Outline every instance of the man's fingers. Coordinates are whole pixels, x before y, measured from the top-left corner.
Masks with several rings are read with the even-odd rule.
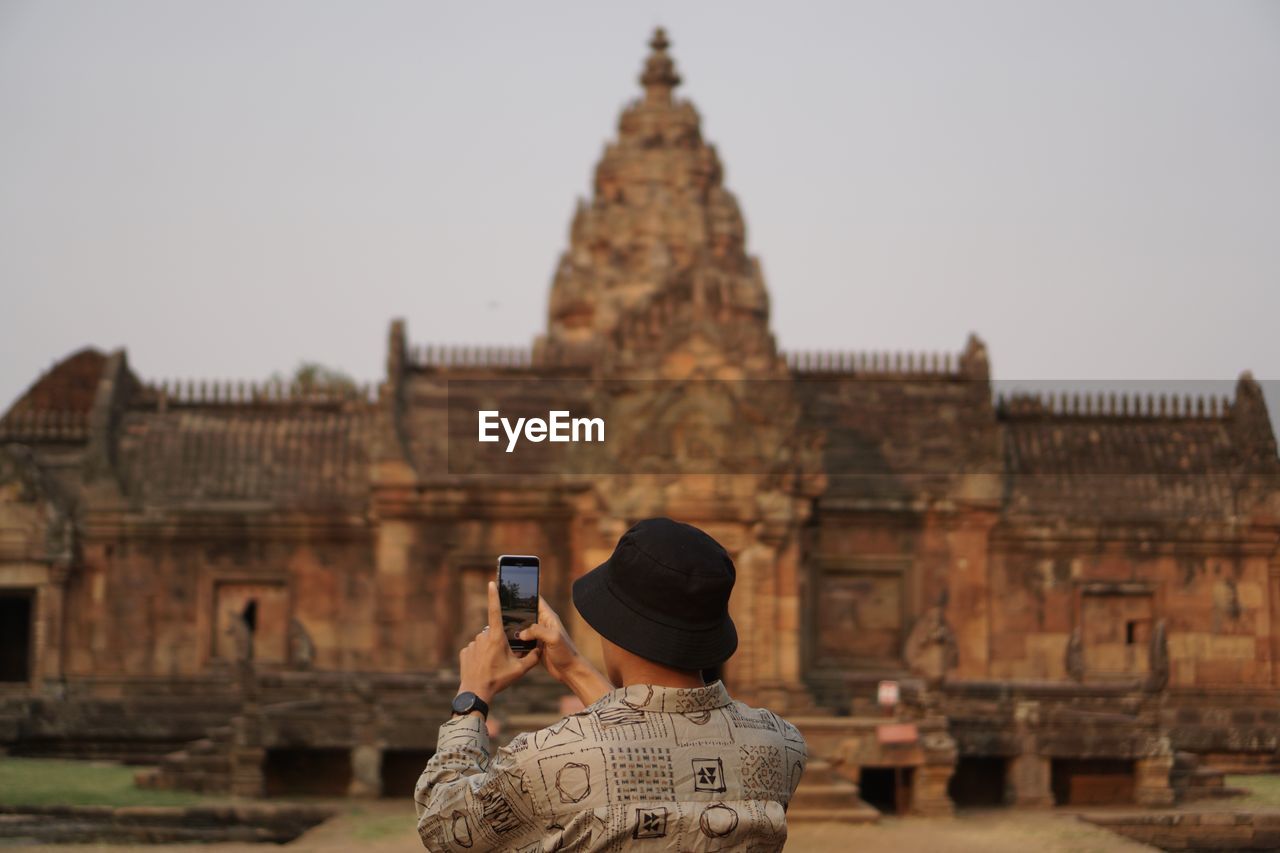
[[[496,582],[490,581],[488,585],[488,621],[491,631],[503,631],[503,626],[500,599]]]
[[[540,595],[539,597],[538,624],[550,627],[557,627],[559,623],[558,615],[554,611]]]
[[[522,674],[527,672],[539,663],[541,653],[541,649],[535,649],[519,659]]]
[[[535,623],[520,632],[520,639],[548,642],[554,640],[554,633],[545,626],[540,624]]]

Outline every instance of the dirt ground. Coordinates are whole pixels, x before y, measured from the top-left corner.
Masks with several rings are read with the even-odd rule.
[[[879,825],[855,826],[832,823],[795,823],[789,829],[788,853],[815,853],[842,849],[862,853],[1013,853],[1051,853],[1117,853],[1153,850],[1077,820],[1073,815],[1064,812],[998,811],[964,813],[954,819],[886,818]],[[147,846],[148,853],[269,853],[269,850],[330,852],[352,850],[376,853],[422,850],[415,831],[412,803],[381,801],[356,805],[339,803],[344,812],[283,847],[248,844],[174,845]],[[78,844],[43,846],[39,850],[84,853],[93,850],[120,852],[120,846]]]

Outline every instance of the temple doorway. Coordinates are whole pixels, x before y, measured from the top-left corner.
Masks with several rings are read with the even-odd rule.
[[[1120,759],[1052,759],[1051,786],[1055,805],[1102,805],[1134,803],[1135,770],[1133,761]]]
[[[910,810],[913,767],[864,767],[860,768],[859,781],[859,795],[866,802],[884,814],[905,814]]]
[[[214,629],[213,646],[219,658],[233,662],[237,657],[237,635],[244,637],[250,645],[252,658],[256,663],[281,664],[287,660],[287,640],[289,605],[287,587],[282,583],[222,582],[215,587],[216,620]]]
[[[387,750],[382,753],[380,770],[381,780],[381,796],[402,799],[412,798],[417,781],[435,751],[427,749],[418,750]]]
[[[268,797],[301,795],[324,796],[346,796],[352,780],[351,753],[349,749],[327,748],[284,748],[267,750],[263,768],[265,793]]]
[[[34,647],[34,607],[35,597],[33,589],[0,589],[0,682],[13,683],[24,683],[31,681]]]
[[[962,808],[977,807],[998,807],[1006,804],[1006,790],[1008,760],[1002,757],[968,756],[959,759],[948,787],[948,793],[955,805]]]

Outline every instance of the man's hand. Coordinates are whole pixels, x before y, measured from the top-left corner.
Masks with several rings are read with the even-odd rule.
[[[560,682],[571,689],[585,705],[589,705],[613,689],[613,685],[581,655],[553,609],[540,596],[538,622],[517,634],[518,639],[539,641],[542,660],[549,673]]]
[[[539,662],[542,650],[535,650],[520,658],[512,652],[503,629],[500,601],[495,582],[488,583],[489,624],[459,654],[461,681],[458,692],[471,692],[487,703],[498,693],[525,674]]]

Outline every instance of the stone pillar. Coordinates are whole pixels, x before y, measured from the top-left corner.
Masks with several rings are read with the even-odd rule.
[[[1052,763],[1049,757],[1040,755],[1038,743],[1034,730],[1039,721],[1039,702],[1018,702],[1014,711],[1015,729],[1020,749],[1019,754],[1009,761],[1006,785],[1006,802],[1011,805],[1026,807],[1051,807],[1054,803],[1052,788]]]
[[[243,748],[235,745],[231,750],[230,792],[233,797],[256,798],[264,796],[265,792],[263,766],[265,758],[265,750],[261,748]]]
[[[1161,737],[1156,750],[1151,754],[1135,761],[1135,800],[1138,804],[1151,807],[1166,807],[1174,804],[1175,794],[1170,784],[1170,775],[1174,760],[1172,747],[1167,737]]]
[[[936,525],[943,540],[942,550],[948,563],[945,575],[949,597],[946,615],[956,638],[957,666],[952,675],[964,678],[985,678],[989,676],[991,638],[990,611],[989,543],[990,531],[997,519],[997,514],[985,510],[976,497],[970,507],[957,518],[929,519]],[[980,499],[985,481],[982,477],[966,478],[962,491],[968,496],[976,493]]]
[[[264,767],[266,750],[261,746],[260,725],[255,708],[236,717],[232,720],[232,734],[229,757],[230,767],[230,792],[232,796],[252,798],[261,797],[265,795],[265,784]]]
[[[776,703],[785,699],[773,658],[776,649],[771,645],[778,639],[774,613],[776,552],[744,531],[741,546],[733,556],[737,575],[730,603],[730,612],[738,632],[738,649],[725,668],[729,686],[734,695],[750,703],[771,707],[780,712],[786,711]]]
[[[800,633],[802,629],[802,606],[800,590],[800,568],[801,558],[799,544],[794,537],[779,546],[777,559],[776,624],[778,632],[777,663],[779,680],[790,690],[793,702],[800,692],[805,692],[802,686],[802,657]]]
[[[417,531],[411,521],[399,518],[382,518],[377,527],[374,624],[370,626],[350,626],[344,630],[349,642],[357,648],[374,650],[375,668],[384,671],[402,671],[405,666],[406,636],[406,619],[410,591],[408,585],[409,566]],[[415,657],[421,658],[425,650],[415,649]],[[351,628],[355,628],[355,637],[351,637]],[[415,642],[421,642],[422,638],[415,638]]]
[[[797,713],[810,709],[814,703],[802,681],[800,633],[802,629],[799,575],[800,551],[798,543],[783,524],[775,521],[755,524],[747,544],[735,557],[738,575],[731,608],[739,634],[739,651],[730,664],[734,693],[781,713]]]
[[[938,817],[954,815],[954,804],[949,794],[949,782],[954,773],[958,757],[958,747],[955,740],[947,731],[926,731],[921,738],[921,749],[923,753],[923,764],[916,766],[912,794],[911,813],[923,816]]]
[[[954,764],[925,764],[915,769],[911,812],[916,815],[932,817],[945,817],[954,815],[954,805],[948,793],[949,782],[954,772]]]
[[[361,679],[355,682],[353,691],[355,700],[351,723],[355,745],[351,751],[352,778],[348,787],[348,796],[371,798],[381,795],[381,776],[382,744],[379,737],[379,711],[376,694],[370,684]]]
[[[375,744],[359,744],[351,750],[352,779],[348,789],[348,796],[371,798],[381,796],[381,766],[382,750]]]
[[[57,681],[63,677],[63,655],[62,644],[67,578],[70,571],[65,567],[54,567],[49,570],[48,582],[39,591],[40,617],[38,622],[41,626],[42,634],[35,674],[40,678],[49,681]]]
[[[1022,807],[1048,807],[1054,804],[1051,786],[1051,758],[1025,752],[1009,760],[1006,787],[1006,803]]]

